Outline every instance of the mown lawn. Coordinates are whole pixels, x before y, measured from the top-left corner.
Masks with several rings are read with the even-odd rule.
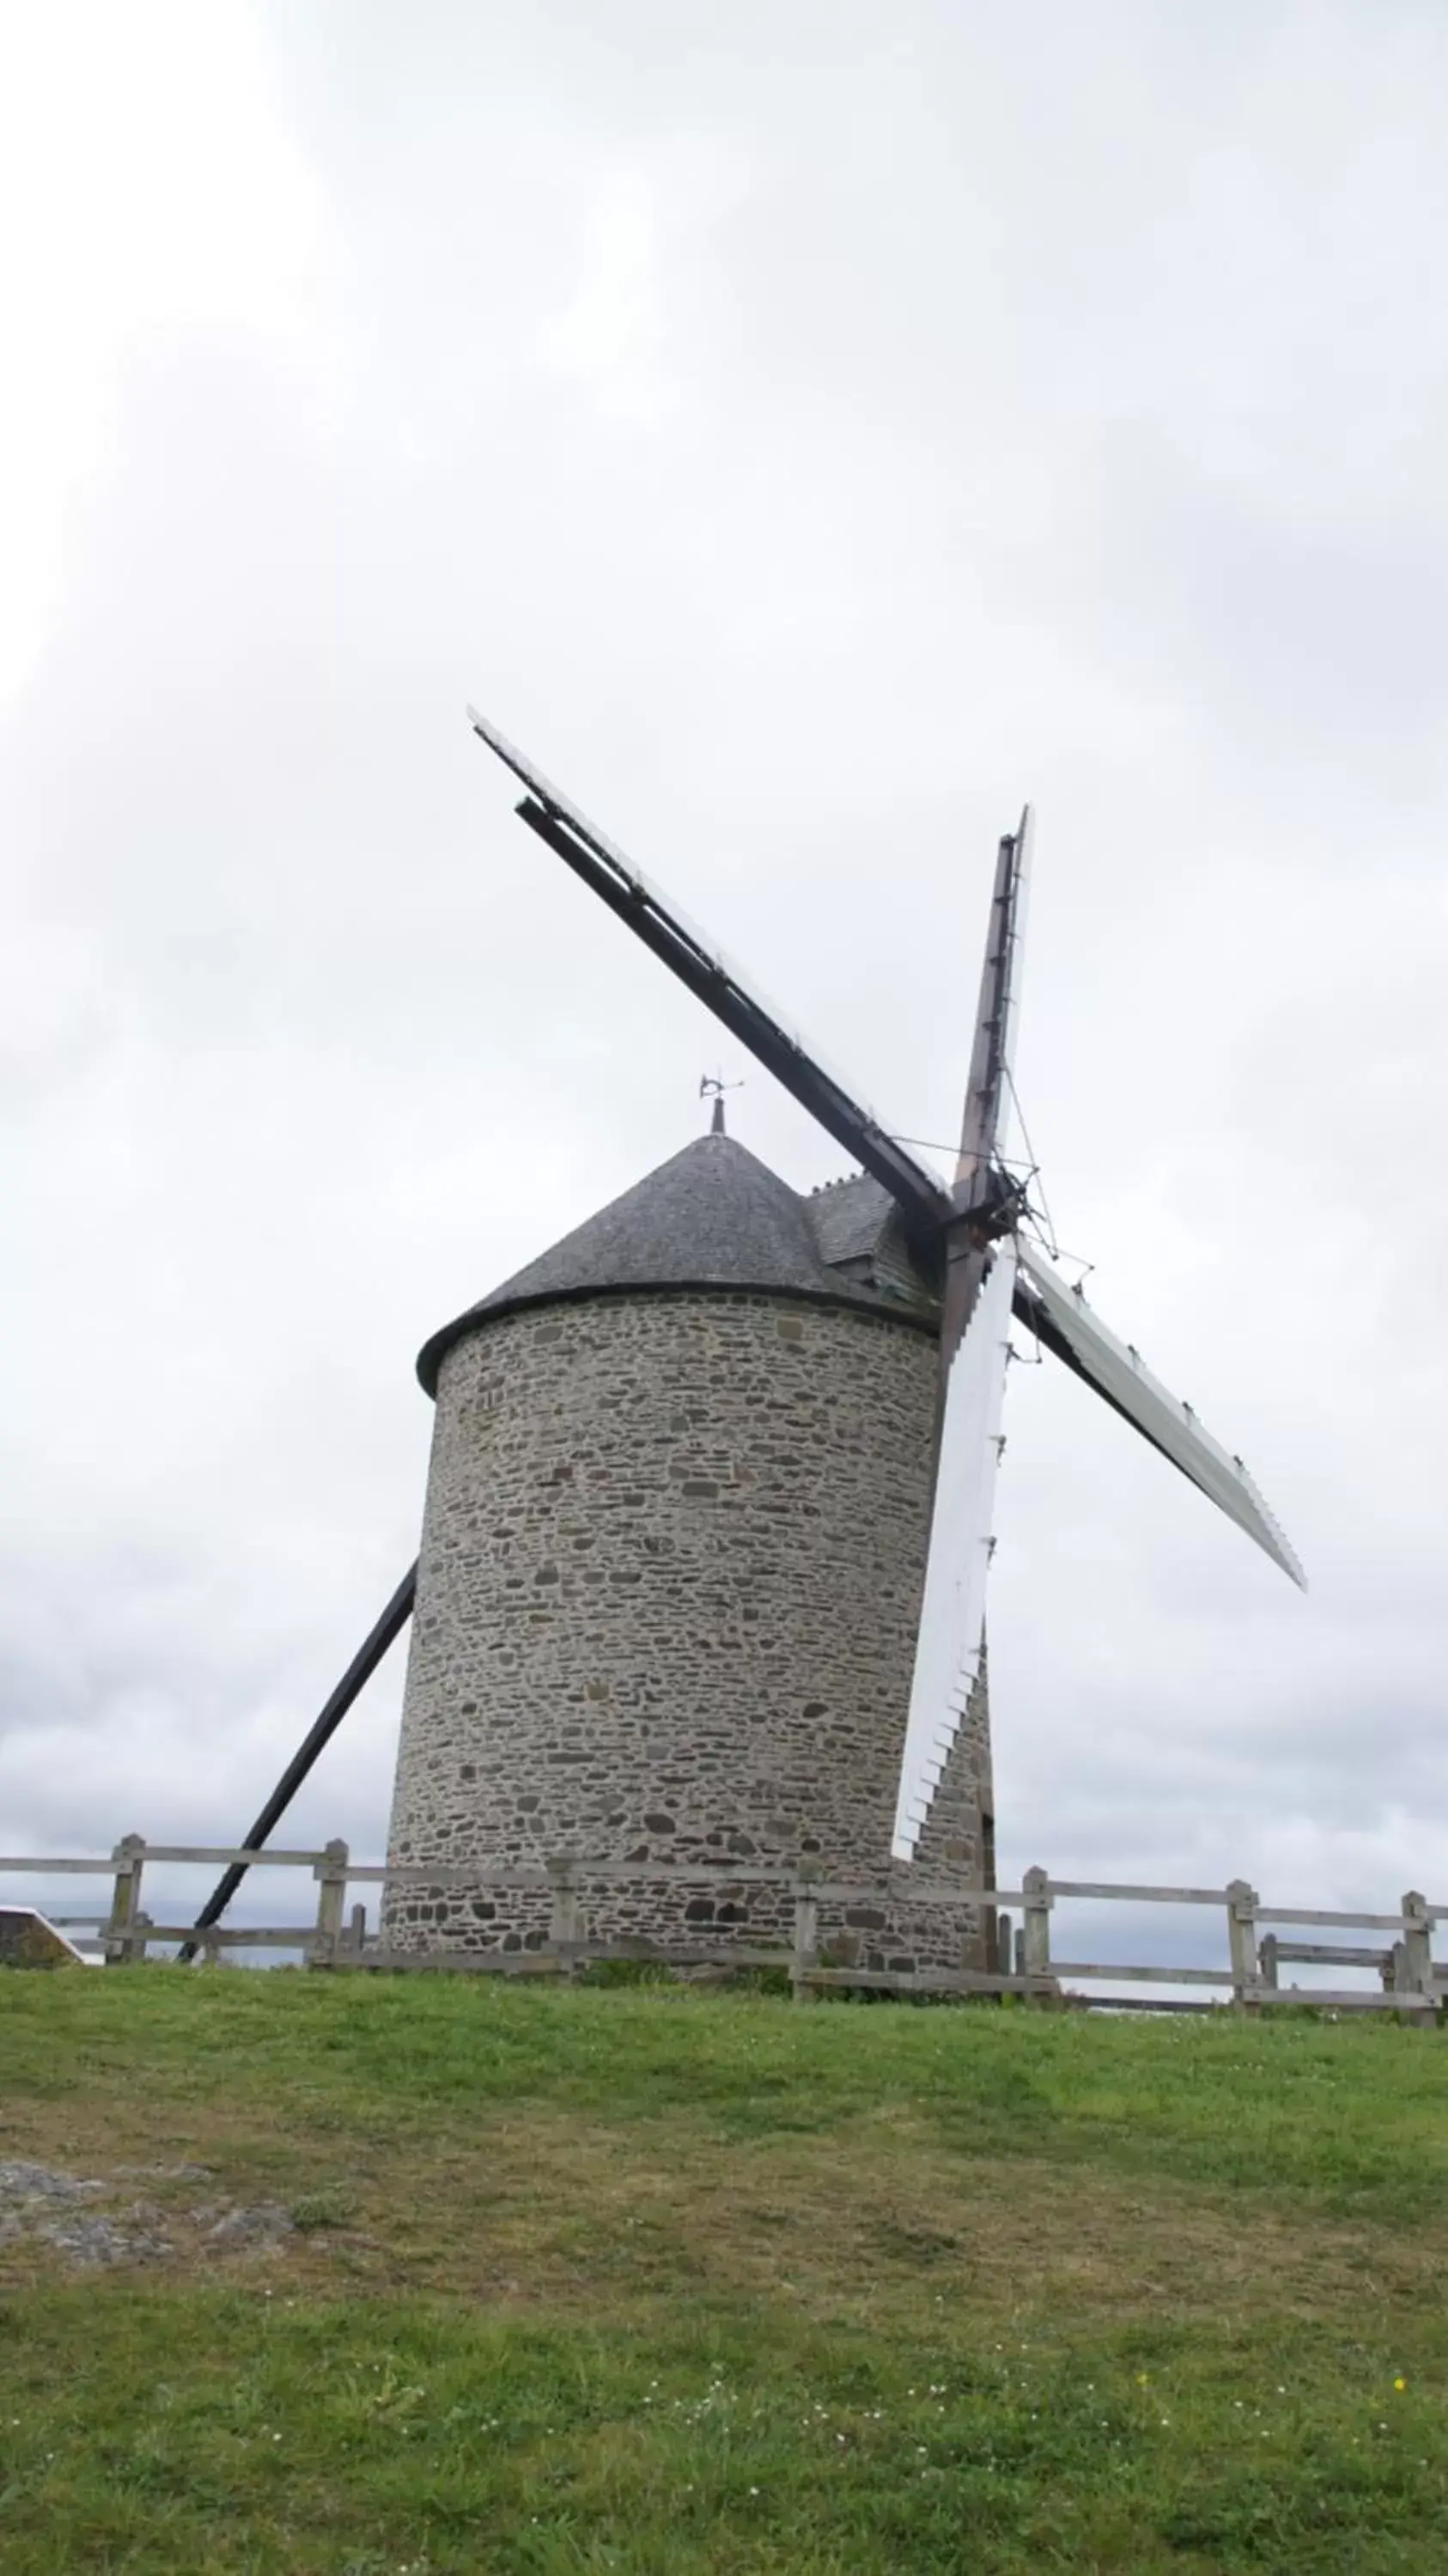
[[[151,1970],[0,1977],[0,2155],[109,2185],[93,2202],[165,2245],[148,2260],[87,2270],[16,2222],[0,2230],[0,2568],[9,2576],[148,2570],[159,2576],[411,2576],[772,2570],[792,2576],[1319,2570],[1325,2576],[1448,2569],[1447,2036],[1356,2022],[1104,2019],[1007,2011],[791,2005],[750,1995]],[[216,2209],[290,2211],[277,2241],[217,2243]]]

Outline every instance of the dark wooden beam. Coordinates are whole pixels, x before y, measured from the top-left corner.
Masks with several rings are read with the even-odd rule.
[[[415,1605],[418,1567],[414,1563],[335,1687],[239,1847],[246,1850],[259,1850],[266,1842],[350,1708],[411,1615]],[[199,1913],[194,1928],[198,1935],[217,1922],[239,1887],[248,1865],[243,1862],[229,1865]],[[182,1962],[193,1958],[198,1944],[192,1939],[178,1953]]]
[[[1030,824],[1028,808],[1016,833],[1000,840],[962,1123],[955,1191],[957,1205],[978,1205],[990,1192],[1009,1075],[1008,1055],[1022,918],[1022,903]]]
[[[933,1177],[827,1074],[643,882],[629,875],[612,856],[590,845],[571,821],[530,794],[517,807],[518,814],[794,1097],[819,1124],[896,1198],[914,1241],[933,1244],[951,1213],[949,1198]]]

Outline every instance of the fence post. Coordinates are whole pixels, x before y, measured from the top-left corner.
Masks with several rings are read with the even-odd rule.
[[[1400,1938],[1392,1944],[1387,1970],[1383,1980],[1385,1992],[1406,2000],[1417,1992],[1412,1979],[1407,1941]]]
[[[993,1957],[988,1957],[987,1966],[993,1973],[1008,1978],[1012,1972],[1013,1948],[1013,1931],[1011,1915],[1001,1910],[995,1917],[996,1934]]]
[[[1022,1879],[1023,1909],[1022,1935],[1023,1971],[1027,1979],[1049,1979],[1051,1975],[1050,1944],[1050,1915],[1053,1903],[1047,1871],[1038,1866],[1024,1871]],[[1050,1997],[1038,1995],[1026,1999],[1039,2003],[1048,2002]]]
[[[351,1911],[350,1924],[345,1943],[349,1953],[360,1961],[365,1950],[367,1913],[365,1902],[354,1905]]]
[[[818,1965],[818,1899],[813,1890],[820,1874],[816,1864],[801,1861],[794,1880],[794,1951],[791,1975],[793,2000],[800,2005],[814,2000],[814,1991],[808,1981],[809,1973]]]
[[[1403,1944],[1409,1990],[1431,1999],[1436,2003],[1438,1999],[1431,1950],[1431,1919],[1425,1898],[1419,1891],[1409,1890],[1402,1899],[1404,1926]]]
[[[145,1850],[144,1838],[134,1833],[121,1838],[112,1855],[115,1874],[112,1906],[103,1940],[106,1966],[129,1963],[139,1910]]]
[[[312,1866],[319,1888],[316,1928],[306,1954],[307,1967],[330,1967],[336,1964],[341,1943],[343,1907],[346,1895],[349,1848],[345,1840],[335,1839],[326,1844],[323,1859]]]
[[[1257,1893],[1245,1880],[1237,1879],[1226,1888],[1230,1960],[1234,2008],[1246,2011],[1252,2007],[1259,1982],[1256,1939],[1256,1911],[1259,1900]]]
[[[546,1860],[545,1866],[553,1891],[549,1943],[557,1957],[560,1973],[570,1978],[574,1975],[578,1961],[578,1951],[583,1935],[580,1891],[578,1884],[578,1856],[569,1852]]]
[[[1262,1983],[1268,1988],[1275,1991],[1279,1985],[1278,1934],[1269,1933],[1262,1938],[1259,1947],[1259,1970]]]
[[[1379,1966],[1380,1986],[1384,1996],[1394,1992],[1398,1969],[1398,1954],[1402,1943],[1395,1943],[1380,1955]]]

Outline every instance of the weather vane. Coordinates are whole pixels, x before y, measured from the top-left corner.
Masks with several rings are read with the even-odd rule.
[[[727,1083],[720,1074],[711,1075],[705,1074],[700,1079],[699,1098],[712,1097],[711,1133],[726,1134],[724,1096],[728,1090],[743,1087],[743,1079]]]

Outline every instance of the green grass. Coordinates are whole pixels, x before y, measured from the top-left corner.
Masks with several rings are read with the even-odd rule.
[[[1445,2039],[1382,2025],[796,2007],[759,1995],[151,1970],[0,1979],[0,2153],[104,2178],[127,2166],[208,2166],[210,2173],[118,2178],[106,2209],[142,2195],[175,2248],[164,2261],[79,2276],[28,2237],[0,2245],[0,2566],[6,2575],[345,2576],[772,2570],[788,2576],[1037,2576],[1043,2570],[1362,2576],[1448,2567]],[[295,2222],[280,2251],[208,2252],[204,2225],[217,2203],[286,2206]]]

